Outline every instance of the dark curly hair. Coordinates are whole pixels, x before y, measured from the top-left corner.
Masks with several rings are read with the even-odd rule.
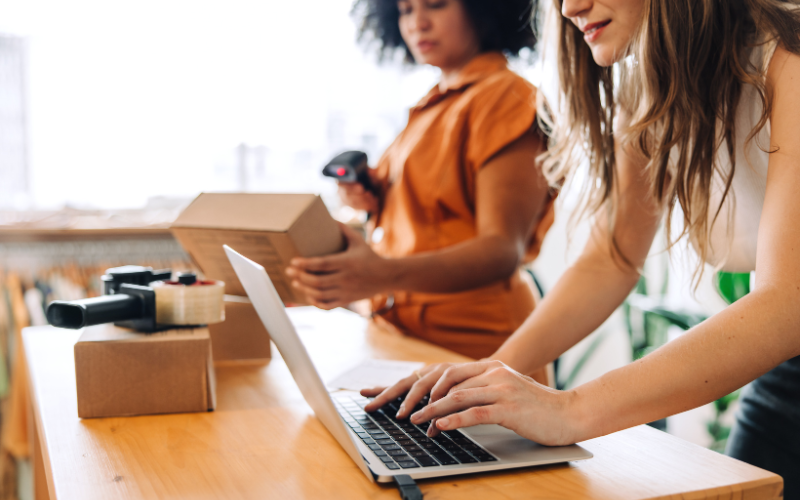
[[[481,42],[481,52],[500,51],[510,56],[518,56],[523,48],[533,49],[537,41],[536,30],[537,0],[461,0]],[[356,0],[351,13],[360,21],[358,33],[359,41],[379,44],[378,52],[381,60],[392,57],[398,49],[404,51],[406,62],[413,63],[414,59],[403,39],[399,27],[399,13],[397,0]]]

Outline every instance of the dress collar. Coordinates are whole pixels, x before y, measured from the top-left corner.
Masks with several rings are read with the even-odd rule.
[[[501,52],[487,52],[475,56],[462,70],[457,79],[441,90],[438,84],[431,89],[426,96],[422,98],[415,108],[423,108],[430,104],[434,104],[446,95],[452,92],[458,91],[472,84],[484,79],[497,72],[507,68],[507,59]]]

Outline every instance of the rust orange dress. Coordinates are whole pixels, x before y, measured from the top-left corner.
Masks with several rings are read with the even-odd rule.
[[[407,126],[380,159],[375,172],[382,195],[381,207],[375,219],[375,236],[383,232],[381,240],[373,236],[373,247],[379,255],[395,258],[442,249],[476,237],[475,196],[476,177],[480,169],[496,154],[535,127],[535,87],[507,67],[507,61],[501,53],[490,52],[477,56],[465,67],[457,81],[443,91],[435,86],[410,112]],[[519,269],[512,277],[483,287],[462,292],[442,294],[396,291],[391,297],[384,295],[373,297],[372,304],[375,317],[390,323],[403,332],[474,358],[481,358],[492,354],[522,323],[534,308],[534,295]],[[553,201],[551,197],[543,216],[530,235],[526,261],[537,257],[543,237],[553,222]]]

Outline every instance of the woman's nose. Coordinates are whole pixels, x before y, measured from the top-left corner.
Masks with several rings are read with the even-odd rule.
[[[561,11],[562,15],[567,18],[573,18],[578,16],[581,14],[590,10],[593,4],[593,0],[563,0]]]
[[[427,14],[423,8],[418,8],[413,11],[410,15],[411,17],[409,27],[412,31],[427,31],[430,27],[430,20]]]

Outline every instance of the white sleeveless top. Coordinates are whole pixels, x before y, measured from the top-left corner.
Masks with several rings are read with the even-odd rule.
[[[713,227],[711,223],[724,190],[724,182],[721,175],[715,176],[710,197],[708,220],[711,227],[707,262],[727,272],[749,272],[755,270],[758,231],[765,195],[769,156],[766,150],[770,148],[770,122],[748,143],[747,138],[760,119],[763,109],[756,90],[752,85],[743,85],[735,120],[735,153],[736,165],[730,191]],[[754,48],[750,60],[754,68],[762,70],[765,74],[778,42],[774,41]],[[717,151],[717,163],[721,171],[727,174],[730,170],[730,158],[724,142]]]

